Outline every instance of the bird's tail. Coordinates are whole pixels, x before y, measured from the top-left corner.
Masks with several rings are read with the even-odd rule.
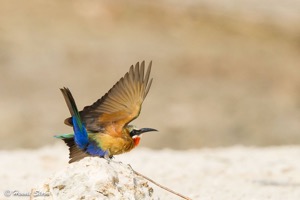
[[[63,95],[70,112],[72,117],[72,122],[74,133],[74,140],[76,144],[80,149],[84,149],[87,147],[88,143],[88,136],[87,131],[84,125],[81,120],[80,115],[77,108],[75,101],[69,89],[64,87],[60,89]]]
[[[84,157],[88,157],[91,156],[91,155],[85,152],[76,145],[74,138],[74,134],[72,133],[68,134],[64,134],[55,136],[53,136],[59,139],[62,139],[69,148],[69,159],[70,157],[69,163],[75,162],[80,160],[84,158]]]
[[[78,110],[74,99],[69,89],[64,87],[60,89],[63,95],[70,112],[71,116],[76,118],[76,123],[77,123],[79,128],[82,129],[82,124]]]

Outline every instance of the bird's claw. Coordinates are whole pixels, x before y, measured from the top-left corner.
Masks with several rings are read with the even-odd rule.
[[[105,154],[104,157],[104,159],[106,159],[108,163],[109,164],[111,160],[111,157],[107,154]]]

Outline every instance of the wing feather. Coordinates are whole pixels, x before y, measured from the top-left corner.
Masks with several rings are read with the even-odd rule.
[[[139,116],[142,104],[144,100],[148,93],[152,83],[152,78],[149,83],[151,70],[152,62],[149,63],[148,68],[145,75],[145,62],[143,61],[140,65],[139,61],[135,66],[132,65],[127,73],[100,99],[93,104],[85,107],[80,113],[81,118],[86,127],[87,130],[91,132],[98,132],[99,130],[108,129],[108,126],[114,126],[116,134],[120,134],[123,127]]]

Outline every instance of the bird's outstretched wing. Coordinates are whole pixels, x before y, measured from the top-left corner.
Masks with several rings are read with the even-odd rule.
[[[122,128],[133,120],[138,117],[140,112],[142,103],[149,91],[153,79],[150,79],[150,75],[152,62],[150,62],[147,70],[146,74],[144,73],[145,69],[145,64],[144,60],[141,64],[137,63],[135,66],[131,66],[129,71],[100,99],[90,106],[86,106],[80,113],[81,118],[87,130],[91,132],[98,132],[104,129],[109,129],[109,133],[116,136],[121,133]],[[66,119],[65,123],[72,126],[72,122],[70,119]]]

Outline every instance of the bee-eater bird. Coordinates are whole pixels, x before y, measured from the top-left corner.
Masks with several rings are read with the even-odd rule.
[[[145,68],[145,64],[144,60],[141,64],[137,63],[135,67],[131,66],[129,71],[101,98],[91,105],[85,107],[79,113],[73,97],[69,89],[65,88],[60,89],[63,95],[72,117],[70,117],[65,120],[65,124],[73,127],[74,133],[54,136],[63,140],[69,148],[70,153],[69,155],[70,159],[69,163],[76,161],[88,156],[97,156],[106,158],[110,158],[115,155],[130,151],[139,144],[141,134],[145,132],[156,131],[155,129],[149,128],[136,129],[134,125],[129,125],[129,123],[138,117],[140,113],[142,104],[150,89],[152,81],[151,78],[149,82],[152,62],[149,65],[146,74],[144,74]]]

